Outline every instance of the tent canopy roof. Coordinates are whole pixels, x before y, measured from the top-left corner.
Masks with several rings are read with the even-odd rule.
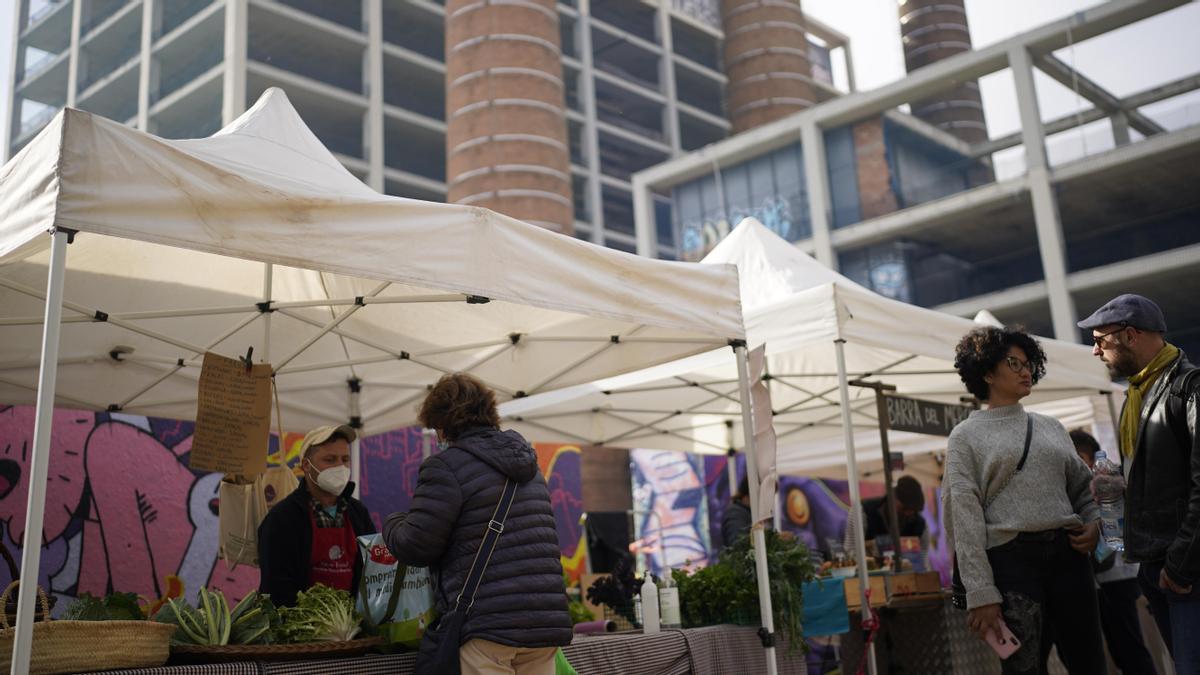
[[[781,475],[814,468],[804,458],[827,453],[830,443],[842,447],[834,340],[845,340],[849,378],[895,385],[900,395],[956,403],[967,393],[952,365],[955,346],[961,337],[979,323],[883,297],[828,269],[751,218],[744,220],[704,261],[738,265],[750,347],[766,343],[769,379]],[[529,433],[583,443],[720,453],[741,445],[736,369],[728,350],[719,350],[671,364],[504,405],[501,412],[519,428],[529,427]],[[1101,363],[1082,345],[1040,338],[1048,357],[1047,374],[1028,402],[1084,396],[1114,389]],[[878,430],[873,390],[851,387],[852,420],[856,431]],[[825,455],[841,465],[841,456]]]
[[[212,137],[193,140],[164,140],[78,110],[66,109],[0,172],[0,404],[33,402],[50,231],[62,227],[79,232],[67,255],[66,300],[58,386],[59,404],[188,419],[194,415],[199,356],[206,350],[233,356],[249,348],[276,367],[285,427],[296,430],[361,416],[369,433],[413,423],[413,405],[443,372],[471,371],[493,386],[502,400],[606,377],[712,349],[744,336],[735,268],[650,260],[592,245],[476,207],[425,202],[376,194],[343,168],[301,120],[281,89],[271,89],[245,114]],[[348,410],[350,380],[361,381],[361,410]]]

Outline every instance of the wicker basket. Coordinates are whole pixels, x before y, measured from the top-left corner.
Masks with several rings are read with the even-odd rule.
[[[384,646],[387,642],[382,636],[345,641],[266,645],[227,645],[221,646],[171,645],[171,664],[195,664],[212,663],[310,660],[359,656],[375,648]]]
[[[32,656],[29,671],[31,675],[49,675],[121,668],[135,668],[160,666],[166,663],[169,653],[169,640],[176,626],[149,621],[47,621],[33,624]],[[0,619],[0,662],[10,663],[15,637],[15,628],[9,627],[7,617]],[[8,597],[19,582],[13,581],[0,597],[0,604],[7,603]],[[44,614],[49,614],[48,603],[44,593],[39,587],[38,591]]]

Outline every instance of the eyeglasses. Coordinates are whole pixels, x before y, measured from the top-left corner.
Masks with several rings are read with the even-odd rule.
[[[1125,330],[1128,326],[1123,326],[1109,332],[1098,335],[1093,335],[1092,338],[1096,347],[1104,348],[1104,339]]]
[[[1020,373],[1023,369],[1033,373],[1033,366],[1031,362],[1022,360],[1012,356],[1006,356],[1005,361],[1008,367],[1015,373]]]

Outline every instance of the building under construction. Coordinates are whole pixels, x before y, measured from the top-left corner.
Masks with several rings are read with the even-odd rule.
[[[1200,353],[1200,308],[1185,295],[1200,260],[1199,131],[1158,112],[1197,89],[1200,73],[1119,97],[1056,55],[1068,44],[1094,40],[1187,3],[1116,0],[982,49],[973,50],[962,0],[904,0],[895,18],[910,76],[874,91],[856,92],[848,38],[804,13],[797,0],[449,0],[19,0],[14,3],[13,84],[1,153],[17,153],[62,106],[74,106],[170,138],[206,136],[233,119],[271,85],[283,88],[311,128],[351,172],[380,192],[398,196],[479,204],[602,245],[662,258],[698,259],[744,216],[752,215],[830,266],[891,297],[968,316],[981,308],[1043,334],[1078,339],[1072,321],[1119,291],[1139,291],[1161,302],[1173,329],[1171,338]],[[1006,135],[989,134],[978,80],[998,74],[1009,78],[1022,129]],[[1073,89],[1093,107],[1061,119],[1042,119],[1033,82],[1036,71]],[[1062,163],[1046,152],[1048,139],[1082,129],[1111,136],[1103,151]]]

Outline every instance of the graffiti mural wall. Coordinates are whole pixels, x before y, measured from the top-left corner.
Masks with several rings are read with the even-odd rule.
[[[60,599],[56,611],[61,612],[72,598],[85,591],[99,596],[114,590],[134,592],[154,600],[165,595],[168,574],[182,578],[187,596],[193,599],[201,586],[220,589],[233,598],[239,598],[258,584],[258,570],[243,566],[233,570],[217,559],[217,490],[221,475],[195,473],[186,467],[194,426],[190,423],[104,413],[60,409],[55,412],[48,476],[40,585]],[[4,544],[17,559],[25,542],[24,517],[29,486],[29,463],[34,423],[33,407],[0,407],[0,525]],[[7,584],[11,575],[8,569],[0,569],[0,582]]]
[[[556,523],[564,573],[573,581],[578,581],[586,571],[587,546],[583,526],[580,522],[583,512],[582,487],[582,465],[581,448],[571,445],[535,444],[540,467],[547,482]]]
[[[635,517],[635,536],[642,540],[649,555],[649,566],[652,573],[659,575],[664,567],[705,566],[708,562],[711,551],[707,502],[705,495],[704,465],[700,457],[682,452],[636,449],[630,451]]]

